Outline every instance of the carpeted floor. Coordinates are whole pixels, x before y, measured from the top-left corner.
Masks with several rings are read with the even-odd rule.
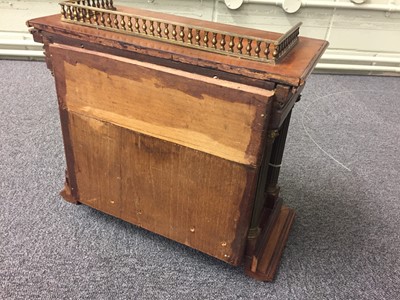
[[[280,182],[284,199],[298,213],[275,282],[261,283],[246,277],[241,268],[235,268],[191,249],[84,206],[75,206],[63,201],[58,194],[63,184],[65,165],[53,78],[43,62],[0,61],[0,299],[399,299],[400,291],[400,96],[400,78],[312,75],[293,114]]]

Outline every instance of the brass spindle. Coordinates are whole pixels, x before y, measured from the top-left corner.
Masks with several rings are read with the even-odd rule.
[[[156,31],[157,31],[159,37],[162,37],[162,35],[161,22],[157,22],[157,27]]]
[[[189,44],[192,44],[192,40],[193,36],[192,32],[192,28],[188,28],[188,40]]]
[[[128,16],[128,21],[127,26],[128,24],[128,30],[132,32],[133,31],[132,27],[133,27],[132,21],[130,16]]]
[[[66,17],[67,19],[71,19],[71,13],[70,6],[67,6],[66,11]]]
[[[279,46],[280,45],[276,45],[274,50],[272,54],[273,57],[276,58],[277,58],[278,55],[280,51]]]
[[[105,23],[104,12],[100,12],[100,22],[102,26],[105,26]]]
[[[250,56],[251,55],[252,45],[252,40],[250,39],[248,39],[248,41],[246,49],[246,54]]]
[[[149,29],[152,36],[154,36],[154,29],[155,31],[154,25],[154,21],[150,21],[150,25]]]
[[[112,21],[110,17],[110,14],[107,14],[106,22],[107,22],[108,27],[113,27],[111,25]]]
[[[180,31],[179,35],[181,42],[184,42],[185,33],[184,32],[184,27],[182,26],[180,26]]]
[[[164,33],[166,38],[169,39],[169,27],[168,29],[169,25],[168,23],[164,23]]]
[[[73,20],[77,20],[77,14],[76,7],[74,7],[72,8],[73,16]]]
[[[99,25],[98,20],[97,13],[94,13],[93,20],[96,25]]]
[[[209,42],[208,33],[209,35],[208,31],[205,31],[204,34],[204,38],[203,39],[205,48],[206,47],[208,47],[208,40]]]
[[[113,19],[114,27],[118,29],[119,27],[118,15],[114,15],[114,21]]]
[[[144,34],[147,34],[147,20],[146,19],[142,19],[142,27]]]
[[[66,14],[65,5],[61,4],[61,10],[62,18],[66,19]]]
[[[121,16],[121,20],[120,23],[121,27],[125,32],[126,29],[125,16],[121,15],[120,18]]]
[[[196,32],[195,41],[196,39],[196,45],[200,46],[200,38],[201,40],[200,35],[200,30],[197,29]]]
[[[238,43],[237,48],[239,52],[239,54],[242,54],[243,44],[243,38],[239,38],[239,42]]]
[[[86,19],[90,24],[91,22],[90,15],[89,10],[90,9],[86,9]]]
[[[220,46],[221,45],[220,49],[223,50],[225,50],[226,40],[225,41],[226,36],[227,35],[223,34],[221,36]]]
[[[234,36],[231,36],[230,39],[229,46],[228,44],[230,52],[234,52],[234,47],[235,45],[234,40]]]
[[[266,49],[265,47],[264,53],[267,59],[269,59],[270,47],[270,43],[266,43]]]
[[[82,8],[79,8],[79,19],[84,22],[84,16]]]
[[[213,33],[212,44],[212,46],[215,50],[217,47],[217,33]]]
[[[135,28],[137,33],[140,33],[140,29],[139,20],[136,16],[135,20],[135,24],[134,26]]]
[[[172,32],[173,40],[177,41],[175,40],[177,40],[177,36],[176,25],[172,25]]]
[[[258,58],[259,56],[260,51],[261,53],[261,41],[257,41],[256,48],[255,47],[255,52],[257,56]]]

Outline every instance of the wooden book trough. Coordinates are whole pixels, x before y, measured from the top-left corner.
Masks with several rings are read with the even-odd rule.
[[[298,36],[300,23],[284,34],[238,27],[131,8],[114,7],[113,1],[61,1],[61,14],[31,20],[27,23],[35,40],[44,44],[47,64],[55,78],[67,167],[65,185],[61,194],[68,202],[84,204],[198,250],[235,266],[244,263],[246,275],[268,282],[273,279],[294,218],[294,211],[283,204],[279,196],[278,177],[292,108],[298,99],[308,76],[327,46],[327,42]]]

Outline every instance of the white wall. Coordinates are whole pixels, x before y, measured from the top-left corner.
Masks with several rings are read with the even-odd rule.
[[[303,22],[300,33],[301,35],[329,40],[330,46],[319,67],[320,70],[330,69],[328,70],[340,69],[347,73],[346,69],[353,69],[352,73],[357,73],[359,68],[364,73],[372,73],[400,74],[400,12],[373,11],[352,9],[302,7],[295,14],[288,14],[280,6],[264,4],[244,3],[238,10],[229,10],[223,0],[136,0],[132,1],[122,0],[116,0],[114,4],[144,8],[225,23],[236,24],[242,26],[280,32],[284,32],[299,21]],[[57,1],[29,0],[18,1],[14,0],[0,0],[0,39],[30,38],[25,35],[14,35],[15,32],[26,33],[25,21],[31,18],[59,12]],[[371,4],[391,5],[392,8],[400,9],[400,0],[368,0],[359,6]],[[333,4],[336,0],[318,0],[321,4],[328,3]],[[338,0],[339,3],[351,3],[350,0]]]

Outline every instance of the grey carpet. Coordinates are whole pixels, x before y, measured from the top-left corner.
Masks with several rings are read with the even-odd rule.
[[[291,124],[280,182],[284,199],[298,214],[287,244],[275,282],[261,283],[246,277],[240,268],[235,268],[191,249],[84,206],[74,206],[63,201],[57,193],[62,188],[65,165],[53,79],[43,62],[0,61],[0,299],[399,299],[400,291],[400,182],[399,178],[400,112],[400,78],[311,75],[301,101],[296,105]]]

